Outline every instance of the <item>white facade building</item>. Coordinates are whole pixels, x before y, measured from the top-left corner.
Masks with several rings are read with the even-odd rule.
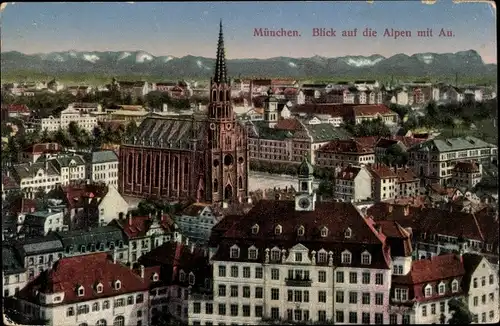
[[[114,151],[108,150],[103,151],[99,151],[93,152],[89,154],[84,158],[86,159],[87,173],[86,171],[87,178],[94,182],[102,182],[107,185],[111,185],[118,188],[118,157]]]
[[[67,129],[70,123],[74,122],[82,129],[86,130],[87,132],[91,132],[97,124],[97,118],[87,113],[83,113],[77,109],[70,108],[65,109],[61,112],[60,117],[55,117],[51,116],[47,118],[42,118],[39,122],[41,130],[46,130],[50,132],[56,131],[60,128],[63,129]]]
[[[194,203],[183,210],[179,216],[175,218],[176,223],[185,237],[189,238],[191,242],[196,242],[202,244],[206,244],[210,237],[212,227],[220,221],[220,216],[216,216],[209,205],[201,203]]]

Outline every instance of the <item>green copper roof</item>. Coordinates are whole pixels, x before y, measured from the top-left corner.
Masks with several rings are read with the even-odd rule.
[[[314,169],[312,165],[310,163],[306,156],[304,156],[304,158],[298,169],[298,175],[308,177],[314,174]]]
[[[486,142],[478,138],[470,136],[466,137],[462,137],[442,139],[435,138],[422,143],[416,145],[410,148],[409,151],[428,151],[447,152],[452,151],[471,150],[485,148],[493,148],[497,146]]]

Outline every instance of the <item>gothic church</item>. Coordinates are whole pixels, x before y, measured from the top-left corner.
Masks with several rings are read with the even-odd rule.
[[[218,203],[224,202],[233,203],[246,201],[248,197],[248,167],[247,134],[245,128],[237,120],[232,108],[230,80],[227,75],[222,27],[221,22],[214,75],[210,83],[210,101],[206,113],[189,116],[161,117],[148,117],[141,124],[135,136],[125,141],[120,148],[119,163],[119,190],[122,195],[144,198],[156,198],[168,201],[190,200],[199,202]]]

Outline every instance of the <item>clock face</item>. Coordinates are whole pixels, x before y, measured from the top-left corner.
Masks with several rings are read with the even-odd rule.
[[[299,200],[299,206],[304,209],[308,207],[309,207],[310,203],[309,199],[305,198],[303,198]]]

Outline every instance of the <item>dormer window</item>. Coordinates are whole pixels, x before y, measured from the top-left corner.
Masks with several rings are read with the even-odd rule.
[[[278,261],[280,258],[280,250],[277,248],[273,248],[271,251],[271,260],[274,261]]]
[[[351,238],[352,234],[352,230],[349,228],[347,228],[344,232],[344,237],[347,239]]]
[[[361,264],[364,265],[370,265],[371,263],[371,254],[368,252],[366,251],[361,254]]]
[[[256,225],[252,226],[252,234],[256,235],[257,233],[258,235],[259,230],[259,226],[258,224],[254,224]]]
[[[179,274],[179,278],[181,282],[184,282],[185,280],[185,272],[181,270]]]
[[[99,251],[104,251],[105,249],[105,247],[104,243],[100,243],[99,246]]]
[[[444,295],[446,287],[444,283],[442,282],[441,282],[438,287],[438,291],[439,295]]]
[[[84,296],[85,293],[84,288],[83,286],[79,286],[77,292],[78,292],[78,296]]]
[[[304,236],[305,232],[305,228],[302,226],[300,226],[297,230],[297,235],[300,236]]]
[[[350,252],[347,250],[343,252],[342,252],[341,256],[341,260],[343,264],[351,264],[351,260],[352,256]]]
[[[123,242],[121,239],[118,243],[118,247],[121,248],[123,248],[124,243]]]
[[[191,272],[189,275],[189,283],[190,285],[194,285],[195,283],[195,275]]]
[[[230,252],[230,258],[234,259],[239,258],[240,254],[240,250],[238,246],[235,245],[231,247]]]
[[[424,292],[426,298],[431,297],[432,295],[432,287],[430,284],[426,286]]]
[[[322,250],[321,249],[318,253],[318,260],[317,258],[318,263],[325,263],[327,260],[327,255],[326,251]]]
[[[276,226],[274,231],[275,235],[280,235],[282,232],[282,226],[280,225],[278,225]]]
[[[85,245],[81,245],[80,253],[81,251],[81,253],[85,253],[86,251],[86,246]]]
[[[152,276],[152,278],[153,282],[157,282],[159,279],[159,277],[157,273],[154,273]]]
[[[253,246],[249,248],[248,253],[248,259],[252,259],[253,260],[257,259],[257,249]]]
[[[103,291],[103,285],[100,283],[96,285],[96,292],[98,293],[102,293]]]
[[[114,242],[110,242],[109,245],[109,249],[112,250],[113,250],[115,246]]]
[[[323,227],[320,232],[321,237],[327,237],[328,233],[328,229],[325,227]]]
[[[458,282],[457,280],[453,280],[451,284],[451,288],[453,293],[458,292]]]
[[[114,284],[115,291],[116,290],[120,290],[121,288],[121,281],[117,280],[116,280]]]

